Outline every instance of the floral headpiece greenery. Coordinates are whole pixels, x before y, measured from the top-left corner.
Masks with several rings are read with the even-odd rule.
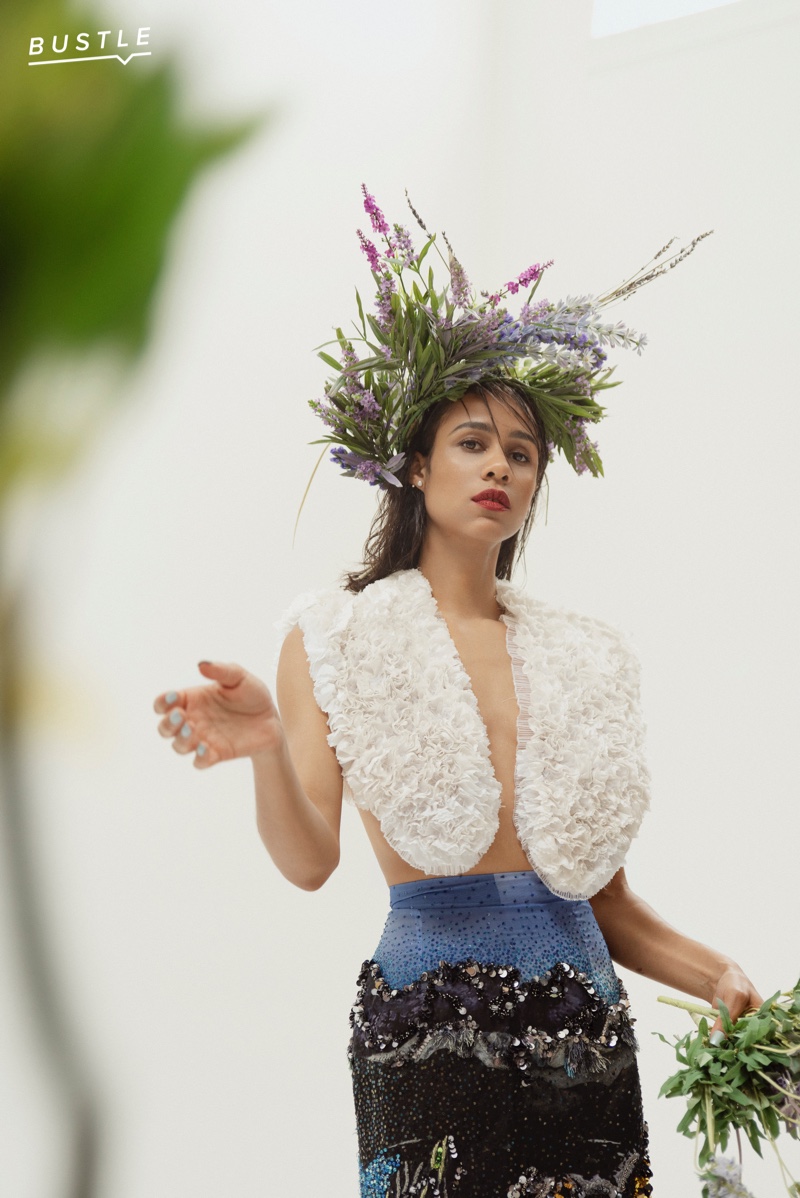
[[[339,327],[329,345],[338,344],[340,360],[323,351],[318,354],[337,373],[324,384],[324,399],[308,401],[330,431],[314,443],[334,443],[331,458],[349,475],[383,487],[403,485],[396,473],[405,461],[405,449],[425,410],[444,398],[456,401],[476,381],[515,381],[533,402],[544,424],[551,461],[557,449],[578,473],[603,474],[601,458],[585,427],[602,419],[605,410],[597,401],[597,393],[619,383],[609,381],[614,367],[606,366],[606,347],[644,348],[646,339],[621,322],[605,322],[599,313],[613,301],[622,299],[682,261],[708,233],[701,234],[688,245],[666,257],[674,238],[631,278],[598,298],[584,296],[555,301],[533,299],[544,273],[553,262],[536,263],[493,293],[482,291],[478,302],[444,232],[447,260],[409,200],[409,207],[427,240],[417,253],[407,228],[396,222],[391,228],[363,183],[364,207],[382,243],[381,249],[359,229],[357,233],[377,287],[375,314],[366,313],[357,290],[358,334],[349,340]],[[423,263],[432,247],[436,249],[450,276],[444,289],[437,289],[431,265],[423,272]],[[502,302],[527,290],[519,312],[513,316]],[[364,357],[355,352],[353,341],[363,344]]]

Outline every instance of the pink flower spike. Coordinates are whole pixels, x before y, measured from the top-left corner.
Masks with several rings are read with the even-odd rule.
[[[357,232],[361,245],[361,249],[366,255],[369,261],[371,270],[377,274],[380,270],[379,254],[375,244],[368,240],[360,229]]]
[[[390,231],[389,226],[385,219],[374,198],[367,190],[365,184],[361,184],[364,197],[364,205],[365,211],[369,214],[374,231],[384,235],[388,235]]]
[[[538,263],[533,265],[519,275],[517,281],[520,286],[525,287],[539,279],[544,270],[553,265],[552,259],[547,262],[542,264]]]

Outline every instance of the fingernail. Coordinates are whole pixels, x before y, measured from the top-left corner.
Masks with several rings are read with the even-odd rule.
[[[203,660],[198,663],[199,666],[207,666],[212,664],[211,662],[206,660]]]
[[[166,693],[165,698],[165,702],[170,705],[176,702],[178,697],[178,693],[173,690]]]
[[[191,726],[187,723],[181,728],[180,735],[184,738],[189,738],[191,735]]]
[[[201,756],[205,755],[206,751],[206,747],[204,743],[199,743],[196,750],[197,755]]]
[[[170,723],[176,726],[182,722],[183,718],[181,713],[177,710],[173,710],[169,716]]]
[[[709,1038],[709,1042],[717,1048],[722,1043],[725,1038],[725,1034],[722,1029],[717,1029],[710,1034]]]

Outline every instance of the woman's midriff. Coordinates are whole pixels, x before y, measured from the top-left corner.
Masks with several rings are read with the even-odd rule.
[[[499,826],[496,836],[486,853],[471,869],[462,871],[464,875],[512,872],[529,869],[531,866],[520,844],[513,823],[512,810],[506,806],[501,806],[499,812]],[[366,831],[387,884],[392,885],[443,875],[426,874],[408,864],[387,842],[381,830],[379,820],[370,812],[359,809]]]
[[[457,654],[466,673],[486,731],[492,772],[501,789],[497,834],[483,856],[471,869],[462,871],[465,875],[521,871],[532,868],[518,840],[513,820],[516,785],[515,773],[518,744],[519,709],[508,642],[508,629],[503,621],[482,619],[460,622],[448,619],[446,623]],[[442,875],[424,873],[408,864],[386,841],[377,818],[372,813],[360,809],[365,828],[387,883],[391,885]]]

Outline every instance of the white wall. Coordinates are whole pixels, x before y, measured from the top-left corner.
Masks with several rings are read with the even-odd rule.
[[[606,37],[665,21],[680,19],[732,3],[738,3],[742,0],[593,0],[591,29],[593,37]]]
[[[735,955],[765,994],[794,983],[797,971],[797,458],[795,353],[798,172],[795,153],[800,13],[791,0],[751,0],[601,40],[591,38],[591,5],[583,0],[331,5],[274,3],[119,0],[104,11],[130,26],[151,25],[154,56],[180,52],[193,111],[209,116],[280,106],[271,129],[205,177],[177,229],[151,350],[127,388],[127,402],[73,476],[46,501],[32,547],[35,593],[28,628],[45,695],[27,747],[42,888],[68,1014],[105,1099],[103,1198],[212,1198],[305,1192],[341,1198],[357,1193],[356,1139],[344,1050],[356,970],[374,949],[386,914],[387,892],[354,811],[345,811],[342,867],[318,894],[297,892],[277,873],[255,835],[249,765],[240,761],[198,774],[156,735],[151,699],[163,689],[196,683],[200,657],[239,660],[272,682],[273,622],[295,592],[330,582],[359,556],[375,493],[321,466],[292,544],[294,516],[319,449],[306,444],[321,431],[305,400],[319,395],[326,370],[310,351],[353,313],[353,285],[370,282],[353,230],[364,221],[358,186],[365,180],[390,218],[403,219],[404,186],[432,228],[445,228],[475,283],[488,287],[541,258],[556,258],[546,283],[552,296],[606,288],[629,274],[668,238],[716,228],[688,262],[618,311],[651,339],[643,357],[618,357],[623,386],[609,395],[610,414],[598,431],[607,478],[576,478],[561,461],[552,470],[548,519],[532,534],[526,583],[534,594],[617,622],[641,651],[655,806],[628,861],[631,882],[672,924]],[[63,1139],[21,990],[4,986],[2,1042],[13,1068],[0,1081],[6,1191],[17,1198],[57,1195]],[[655,1095],[674,1058],[650,1033],[688,1030],[688,1017],[655,1003],[662,986],[627,977],[639,1023],[642,1069],[659,1198],[697,1194],[689,1143],[673,1133],[682,1110]],[[748,1158],[746,1179],[760,1197],[777,1192],[775,1168]],[[0,924],[10,981],[16,973],[9,919]]]

